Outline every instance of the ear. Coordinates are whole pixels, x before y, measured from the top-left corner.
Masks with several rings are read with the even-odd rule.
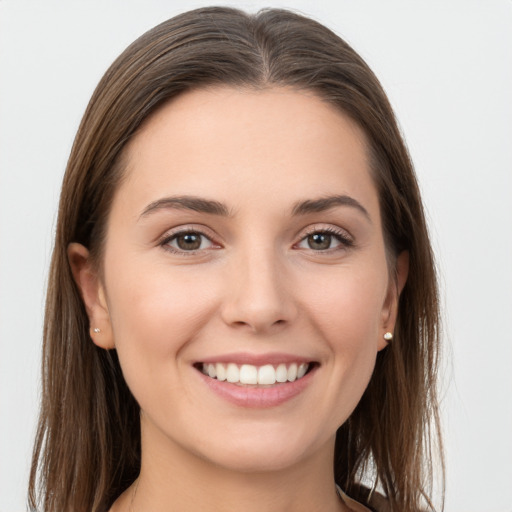
[[[398,308],[399,298],[407,280],[409,269],[409,255],[408,251],[403,251],[397,258],[395,264],[394,275],[390,276],[387,293],[382,312],[382,324],[378,344],[378,351],[386,347],[388,343],[384,338],[384,334],[388,332],[394,333],[395,326],[398,313]]]
[[[90,335],[94,343],[98,346],[105,349],[111,349],[115,347],[111,325],[109,312],[104,288],[96,270],[92,263],[88,249],[79,243],[70,243],[67,250],[68,259],[74,279],[81,293],[89,320],[90,326]]]

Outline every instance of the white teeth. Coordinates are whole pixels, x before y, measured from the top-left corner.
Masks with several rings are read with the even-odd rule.
[[[253,365],[245,364],[239,366],[234,363],[225,364],[221,363],[211,364],[202,364],[202,372],[211,378],[215,378],[220,381],[226,381],[232,383],[238,383],[246,385],[273,385],[277,383],[293,382],[304,377],[308,370],[310,364],[304,363],[300,364],[294,363],[287,365],[282,363],[275,367],[269,364],[258,367]]]
[[[258,368],[258,384],[266,385],[270,385],[275,384],[276,380],[276,371],[272,365],[266,365]]]
[[[231,383],[235,383],[239,382],[240,376],[240,371],[237,365],[232,363],[231,363],[227,365],[226,374],[226,380]]]
[[[291,382],[295,381],[297,377],[297,365],[294,363],[292,363],[288,369],[288,373],[287,380]]]
[[[240,383],[245,384],[258,384],[258,368],[252,365],[245,364],[240,367]]]
[[[308,368],[308,365],[304,363],[298,367],[297,374],[297,379],[299,379],[303,377],[306,373]]]
[[[226,373],[226,369],[224,365],[219,363],[217,363],[216,366],[216,371],[217,375],[216,378],[220,381],[225,381],[227,377]]]
[[[276,369],[276,381],[280,383],[285,383],[288,379],[288,371],[285,364],[280,364]]]

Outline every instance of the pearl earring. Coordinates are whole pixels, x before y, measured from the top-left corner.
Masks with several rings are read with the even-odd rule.
[[[393,339],[393,334],[390,332],[386,332],[383,336],[383,338],[387,341],[392,341]]]
[[[98,328],[94,328],[93,331],[95,333],[99,333],[102,331]]]

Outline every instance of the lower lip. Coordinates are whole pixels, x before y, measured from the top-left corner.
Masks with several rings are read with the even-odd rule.
[[[295,381],[277,384],[269,387],[247,387],[212,378],[198,371],[198,374],[213,392],[222,398],[235,405],[248,408],[269,408],[278,406],[290,400],[303,392],[310,383],[317,368],[315,367],[303,377]]]

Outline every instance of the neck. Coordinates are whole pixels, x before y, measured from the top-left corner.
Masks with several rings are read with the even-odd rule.
[[[347,510],[341,502],[335,492],[332,458],[335,440],[330,441],[313,455],[303,458],[289,467],[265,470],[243,471],[222,467],[193,454],[172,442],[161,433],[156,436],[154,431],[148,436],[150,428],[143,428],[141,472],[138,481],[126,492],[113,509],[120,512],[169,512],[179,510],[200,510],[204,512],[232,512],[242,510],[246,512],[311,512],[315,511],[338,512]]]

